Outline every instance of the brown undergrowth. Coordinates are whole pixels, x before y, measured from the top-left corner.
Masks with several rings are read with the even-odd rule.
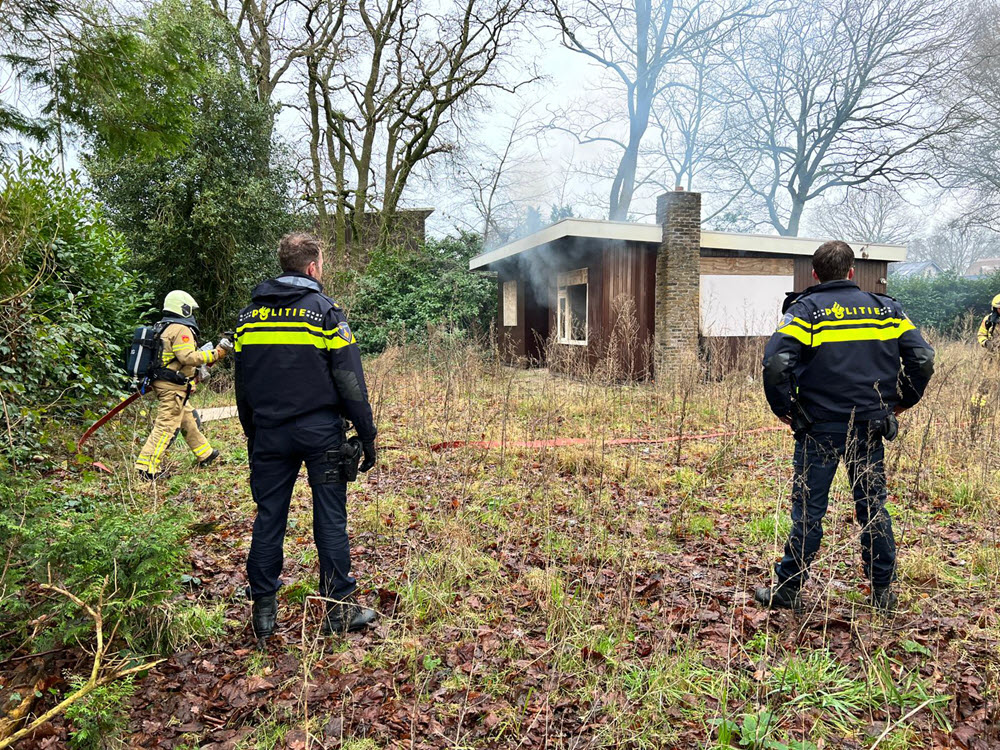
[[[751,363],[710,381],[695,367],[674,383],[614,385],[504,367],[485,354],[459,346],[390,350],[366,365],[383,446],[378,467],[350,490],[355,573],[383,618],[371,632],[334,641],[320,638],[307,484],[297,484],[288,534],[279,631],[266,654],[253,651],[242,572],[253,516],[238,422],[212,423],[211,438],[225,449],[226,461],[212,473],[195,473],[175,446],[173,474],[154,491],[129,482],[132,421],[104,435],[97,456],[117,469],[115,477],[62,475],[48,480],[114,498],[126,492],[155,507],[171,504],[193,510],[185,589],[164,606],[170,658],[135,684],[124,726],[108,747],[317,748],[627,747],[872,748],[996,747],[1000,554],[997,531],[996,389],[988,359],[962,344],[939,346],[939,367],[924,402],[901,419],[901,435],[887,450],[891,506],[900,547],[900,614],[892,621],[877,620],[867,608],[850,490],[841,472],[836,481],[821,555],[807,588],[808,611],[804,616],[760,611],[751,601],[753,586],[767,582],[787,532],[792,440],[788,432],[749,432],[773,424]],[[8,691],[21,673],[72,668],[67,653],[5,665]],[[62,747],[75,726],[62,718],[25,747]],[[559,437],[592,437],[592,445],[525,450],[509,443]],[[461,448],[434,454],[428,447],[443,440],[503,440],[499,449]],[[695,436],[678,444],[606,446],[611,437],[665,438]],[[970,408],[980,390],[988,395],[985,408]],[[722,431],[730,435],[705,441],[696,435]]]

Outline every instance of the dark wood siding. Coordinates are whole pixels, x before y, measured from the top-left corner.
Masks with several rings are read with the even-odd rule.
[[[886,293],[887,262],[871,260],[860,259],[855,262],[855,280],[861,290],[883,294]],[[795,260],[795,291],[801,291],[817,283],[812,277],[812,256],[797,256]]]
[[[651,374],[655,281],[655,250],[641,243],[622,243],[606,247],[603,253],[603,278],[601,307],[599,311],[602,349],[601,356],[615,359],[613,367],[622,378],[645,378]]]
[[[516,266],[509,266],[499,270],[497,279],[498,309],[496,323],[498,346],[502,360],[511,364],[539,365],[544,362],[549,328],[549,316],[546,294],[539,295],[532,281]],[[506,281],[517,281],[516,319],[516,326],[503,326],[503,307],[504,303],[503,286]]]

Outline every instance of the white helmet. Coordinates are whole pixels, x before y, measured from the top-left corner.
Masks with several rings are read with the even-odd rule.
[[[163,306],[163,311],[175,314],[185,318],[191,317],[194,311],[200,308],[192,296],[186,292],[181,290],[174,290],[166,295]]]

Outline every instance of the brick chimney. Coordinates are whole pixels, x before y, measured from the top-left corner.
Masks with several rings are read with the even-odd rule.
[[[677,374],[683,362],[696,355],[700,322],[701,194],[678,189],[674,192],[661,194],[657,200],[657,222],[662,226],[662,241],[656,259],[653,366],[655,379],[663,383]]]

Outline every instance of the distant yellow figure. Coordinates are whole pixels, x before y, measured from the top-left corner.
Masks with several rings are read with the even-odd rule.
[[[979,328],[977,337],[980,345],[985,348],[990,346],[993,341],[993,336],[998,322],[1000,322],[1000,293],[992,299],[991,310],[983,319]]]
[[[999,352],[1000,336],[993,338],[1000,318],[1000,293],[992,299],[990,312],[983,318],[977,334],[978,343],[995,357]],[[995,391],[996,379],[993,375],[988,375],[981,380],[977,393],[972,394],[970,416],[971,416],[970,431],[974,439],[978,433],[978,429],[984,415],[984,409],[990,401],[991,392]]]
[[[199,330],[193,314],[199,307],[190,294],[176,289],[167,295],[164,302],[161,325],[162,359],[153,377],[152,388],[158,401],[158,407],[153,428],[140,453],[135,465],[138,474],[147,479],[155,479],[159,474],[163,455],[180,431],[202,467],[213,462],[219,455],[200,431],[200,420],[188,400],[195,387],[196,368],[212,364],[221,359],[232,349],[232,344],[224,338],[214,350],[202,351],[197,348],[197,335]]]

